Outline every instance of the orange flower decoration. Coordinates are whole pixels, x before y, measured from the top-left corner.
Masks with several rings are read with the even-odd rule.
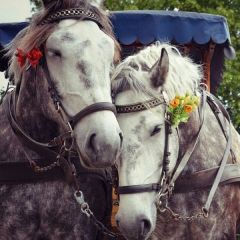
[[[171,100],[167,110],[170,115],[170,120],[173,126],[176,127],[181,123],[186,123],[188,120],[190,116],[190,113],[194,111],[197,107],[198,106],[200,101],[198,96],[190,95],[187,93],[183,96],[178,96],[178,95],[172,100]]]
[[[180,104],[180,100],[178,98],[174,98],[176,99],[171,100],[170,105],[174,108],[175,108]]]
[[[193,106],[191,105],[185,105],[184,107],[184,111],[188,113],[191,113],[193,109]]]

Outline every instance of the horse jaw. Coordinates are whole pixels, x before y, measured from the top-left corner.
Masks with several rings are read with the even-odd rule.
[[[49,37],[46,44],[46,57],[50,75],[53,80],[61,99],[61,103],[69,116],[73,116],[89,105],[101,102],[107,102],[111,103],[110,76],[111,65],[113,61],[114,51],[114,43],[112,39],[99,29],[96,23],[89,21],[78,21],[69,19],[59,23],[56,30]],[[110,111],[100,111],[88,115],[79,121],[74,128],[74,133],[78,149],[86,166],[93,167],[105,167],[113,164],[119,153],[121,146],[121,132],[114,113]]]

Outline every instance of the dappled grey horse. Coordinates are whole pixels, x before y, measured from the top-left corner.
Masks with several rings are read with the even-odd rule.
[[[123,151],[117,163],[119,182],[120,205],[116,220],[119,229],[127,239],[136,239],[140,240],[151,239],[207,239],[211,240],[228,239],[236,239],[236,228],[239,224],[240,218],[240,159],[240,137],[232,125],[226,111],[222,106],[219,101],[199,86],[202,77],[201,68],[186,57],[181,56],[177,49],[170,45],[157,43],[124,60],[116,69],[112,81],[112,90],[116,105],[118,114],[117,118],[124,135]]]
[[[99,8],[100,1],[68,0],[45,0],[43,9],[34,16],[28,28],[23,31],[13,42],[9,47],[8,54],[12,58],[8,74],[17,86],[12,92],[7,94],[0,108],[0,207],[0,239],[97,239],[97,228],[85,218],[89,211],[88,206],[84,202],[80,190],[84,192],[85,197],[89,203],[98,219],[106,222],[109,204],[108,187],[105,183],[108,179],[107,170],[95,169],[112,166],[121,149],[122,135],[115,116],[115,107],[112,103],[110,85],[110,73],[112,66],[118,55],[119,47],[113,36],[111,26],[105,12]],[[85,204],[80,206],[74,198],[74,192],[81,205]],[[85,215],[81,215],[81,210],[85,211]],[[85,166],[90,169],[84,171]]]

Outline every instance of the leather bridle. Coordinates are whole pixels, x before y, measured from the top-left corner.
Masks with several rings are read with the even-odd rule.
[[[116,105],[116,109],[118,114],[129,113],[138,112],[154,108],[162,104],[165,106],[165,140],[164,149],[163,164],[162,175],[161,179],[166,175],[168,174],[169,168],[169,162],[170,164],[169,158],[170,154],[169,149],[169,136],[172,132],[171,125],[168,113],[167,112],[167,104],[164,98],[153,98],[147,101],[129,105]],[[117,190],[118,194],[130,194],[146,192],[159,192],[162,188],[161,184],[162,180],[159,181],[161,182],[157,183],[147,184],[136,185],[126,186],[118,186]]]
[[[96,227],[101,233],[113,239],[117,239],[117,234],[113,233],[107,228],[95,217],[88,204],[84,199],[84,195],[80,189],[77,179],[78,176],[84,174],[92,174],[97,176],[98,174],[92,173],[86,170],[84,172],[80,167],[80,157],[75,148],[75,141],[73,133],[74,127],[85,117],[93,113],[101,111],[111,111],[116,115],[116,110],[115,105],[109,102],[100,102],[89,105],[81,110],[73,116],[69,116],[63,106],[53,81],[52,81],[46,61],[45,57],[43,57],[39,64],[44,68],[50,95],[56,110],[68,130],[64,133],[58,136],[46,143],[39,142],[29,136],[21,127],[18,123],[16,117],[16,101],[18,97],[18,92],[21,83],[21,79],[19,80],[18,85],[12,92],[6,95],[6,99],[3,103],[3,107],[6,112],[9,122],[15,134],[22,144],[38,154],[41,159],[33,159],[26,154],[28,161],[20,162],[6,162],[0,161],[0,184],[17,184],[32,183],[42,181],[53,181],[65,178],[68,184],[72,185],[75,191],[74,195],[80,206],[81,211]],[[38,24],[38,25],[42,25],[65,19],[74,18],[93,21],[97,23],[102,30],[103,26],[100,19],[91,9],[87,10],[79,8],[74,8],[72,9],[65,9],[54,13]],[[104,181],[104,185],[109,188],[109,179]],[[35,77],[39,66],[36,66],[35,73]]]
[[[111,111],[116,115],[116,109],[114,104],[110,102],[100,102],[89,105],[81,110],[73,116],[69,116],[62,104],[54,83],[50,75],[50,74],[45,57],[44,55],[39,63],[33,71],[35,71],[35,79],[39,68],[41,65],[45,72],[51,98],[55,106],[57,112],[68,130],[64,133],[55,137],[48,142],[44,143],[37,141],[29,136],[18,123],[16,117],[16,101],[18,97],[18,92],[21,82],[20,78],[17,88],[7,95],[7,99],[4,103],[4,108],[6,111],[11,126],[19,140],[30,149],[36,152],[41,157],[44,159],[48,158],[50,163],[41,166],[35,161],[29,158],[28,158],[31,165],[35,172],[41,172],[42,176],[44,175],[49,176],[46,172],[60,166],[69,182],[73,182],[73,172],[74,172],[70,166],[69,159],[77,157],[73,132],[74,127],[85,117],[93,113],[100,111]],[[90,20],[96,22],[102,29],[102,24],[100,19],[93,11],[89,10],[86,11],[80,8],[75,8],[73,9],[66,9],[56,12],[49,16],[38,25],[42,25],[64,19],[71,19],[75,18],[83,20]],[[34,174],[30,173],[31,169],[26,168],[26,172],[28,172],[34,182]],[[0,181],[7,182],[8,180],[0,177]],[[10,176],[11,174],[11,168],[9,168]],[[14,170],[12,174],[13,176],[16,171]],[[25,71],[29,71],[28,67]],[[17,182],[18,178],[14,181]],[[2,166],[5,163],[1,163]]]
[[[47,81],[49,86],[49,91],[57,112],[61,114],[61,116],[66,123],[67,121],[67,125],[74,129],[75,125],[85,117],[90,114],[95,112],[102,111],[112,111],[116,116],[116,108],[114,104],[110,102],[100,102],[92,104],[84,108],[77,113],[73,116],[69,116],[67,112],[62,104],[57,91],[53,82],[51,78],[45,57],[43,57],[42,62],[42,64],[45,70],[46,76]]]
[[[178,156],[177,164],[171,174],[169,171],[169,157],[171,153],[169,151],[169,137],[172,132],[170,117],[165,109],[165,141],[162,172],[158,183],[124,186],[118,186],[117,189],[118,194],[131,194],[147,192],[157,192],[156,204],[160,211],[168,210],[174,217],[183,219],[178,214],[174,214],[172,210],[168,206],[168,200],[173,192],[179,192],[179,188],[183,191],[184,187],[180,185],[186,183],[185,176],[179,177],[187,164],[196,148],[200,138],[204,123],[206,104],[208,103],[214,114],[222,130],[227,142],[223,157],[219,166],[218,167],[197,172],[189,176],[186,176],[189,180],[195,177],[199,177],[202,182],[201,186],[204,188],[211,186],[208,198],[200,213],[196,215],[196,217],[208,217],[209,209],[216,191],[220,183],[223,184],[235,182],[240,182],[240,165],[226,164],[230,153],[234,155],[231,151],[231,132],[230,127],[231,121],[227,112],[220,102],[214,96],[202,89],[201,90],[201,104],[199,108],[200,125],[197,134],[189,145],[188,148],[182,156]],[[139,103],[134,105],[118,106],[116,108],[118,113],[128,113],[135,112],[131,110],[136,108],[140,105],[145,103]],[[226,118],[229,123],[228,131],[225,130],[225,125],[222,121],[219,115],[221,113]],[[198,187],[196,179],[193,187],[188,181],[189,191]],[[204,181],[204,177],[205,175],[211,182]],[[185,220],[193,219],[195,216],[187,217]],[[140,111],[152,108],[148,106],[148,108],[141,109]],[[132,109],[127,109],[131,106]],[[126,111],[121,110],[126,108]],[[178,184],[178,177],[180,182]],[[176,188],[174,187],[176,182]],[[184,192],[187,192],[186,188]],[[154,99],[149,101],[154,101]],[[165,106],[166,102],[164,102]]]

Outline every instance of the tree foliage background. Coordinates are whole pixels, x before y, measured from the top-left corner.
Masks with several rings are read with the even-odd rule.
[[[168,10],[173,10],[176,8],[182,11],[186,11],[201,12],[221,15],[225,16],[228,22],[231,36],[232,44],[236,51],[236,60],[226,61],[226,68],[224,72],[224,79],[218,91],[218,95],[227,107],[231,115],[234,125],[240,133],[240,0],[105,0],[105,7],[110,10],[141,10],[145,9]],[[41,6],[41,0],[30,0],[33,4],[33,10]]]

